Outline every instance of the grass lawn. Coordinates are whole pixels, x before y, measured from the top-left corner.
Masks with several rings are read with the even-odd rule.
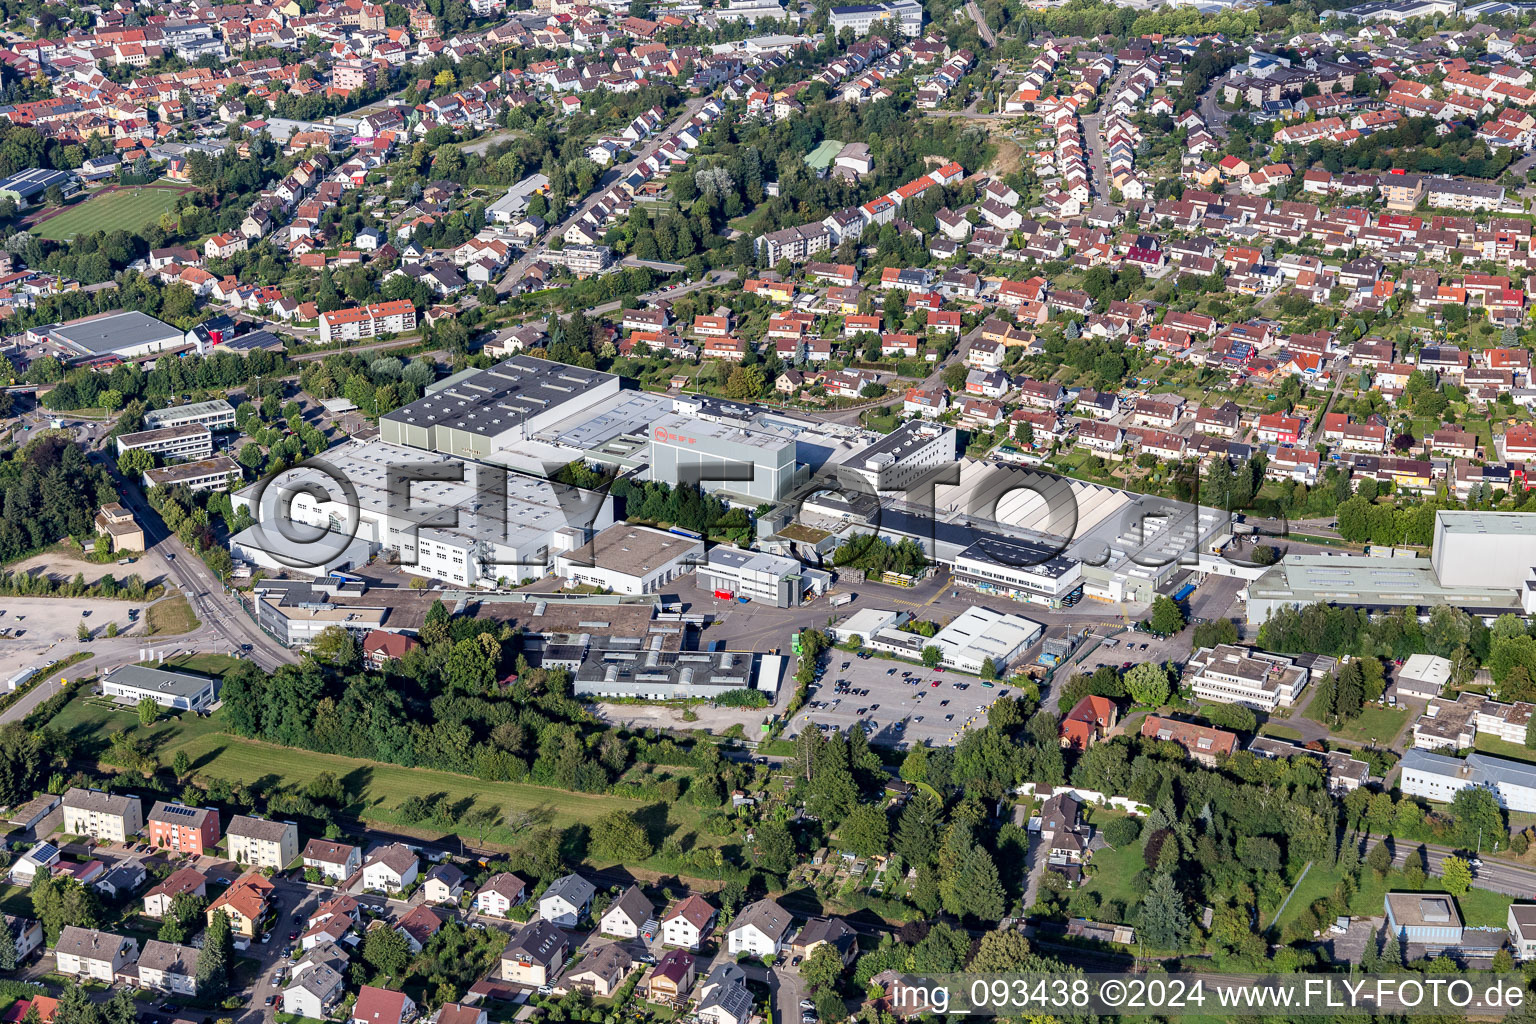
[[[1125,923],[1125,914],[1137,905],[1142,896],[1142,890],[1136,886],[1136,879],[1145,868],[1143,857],[1145,841],[1143,836],[1135,842],[1119,849],[1105,848],[1094,853],[1091,863],[1092,874],[1083,886],[1099,894],[1102,906],[1107,907],[1110,901],[1116,901],[1125,912],[1117,916],[1106,912],[1100,918],[1118,923]]]
[[[186,189],[182,186],[170,187],[142,186],[95,195],[70,207],[57,215],[32,228],[32,233],[46,240],[67,241],[78,235],[103,230],[121,229],[132,231],[156,220],[163,214],[173,209],[177,198]]]
[[[1297,730],[1288,726],[1281,725],[1271,722],[1267,722],[1258,729],[1259,734],[1273,738],[1297,741],[1302,739],[1301,733]]]
[[[184,595],[176,595],[150,605],[146,611],[147,631],[149,635],[164,634],[176,635],[190,632],[199,628],[201,624]]]
[[[371,822],[405,826],[396,809],[407,797],[445,795],[452,801],[472,801],[474,807],[499,806],[499,821],[518,811],[558,828],[594,820],[613,810],[640,811],[655,834],[685,834],[696,829],[700,817],[691,804],[648,805],[643,801],[608,795],[571,792],[529,784],[484,781],[468,776],[330,755],[240,738],[224,732],[221,713],[203,719],[188,713],[162,719],[146,731],[131,708],[124,711],[76,697],[48,724],[67,735],[81,759],[101,757],[111,733],[125,731],[144,740],[162,765],[169,765],[179,750],[186,751],[197,773],[260,786],[307,784],[322,772],[331,772],[341,780],[349,801],[342,811]],[[518,837],[508,829],[497,825],[482,834],[479,829],[465,828],[466,838],[510,845]],[[697,832],[697,845],[718,846],[723,840]]]
[[[1508,909],[1514,897],[1481,889],[1474,888],[1455,899],[1466,927],[1504,927],[1507,922]],[[1377,878],[1374,872],[1367,868],[1362,870],[1360,888],[1350,901],[1349,914],[1356,916],[1383,916],[1385,895],[1390,891],[1415,891],[1402,872],[1394,870],[1384,878]],[[1316,900],[1331,895],[1342,876],[1336,869],[1315,862],[1285,910],[1279,924],[1283,926],[1298,917]],[[1418,891],[1431,892],[1445,892],[1441,879],[1428,876]]]
[[[1520,744],[1515,744],[1483,731],[1479,731],[1473,744],[1477,750],[1491,755],[1528,763],[1536,763],[1536,752]]]
[[[227,655],[215,653],[188,653],[165,659],[163,663],[147,662],[142,664],[159,665],[167,669],[179,670],[211,676],[221,677],[240,663],[240,659]]]
[[[1396,736],[1406,722],[1409,713],[1406,708],[1385,707],[1375,704],[1367,704],[1360,715],[1331,730],[1331,735],[1338,738],[1363,743],[1374,741],[1380,745],[1386,745]],[[1322,710],[1314,703],[1308,705],[1302,717],[1323,723]]]

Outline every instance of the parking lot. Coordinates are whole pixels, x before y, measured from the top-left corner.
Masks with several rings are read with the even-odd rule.
[[[83,621],[95,636],[101,636],[109,622],[115,622],[123,635],[142,622],[146,603],[99,599],[95,600],[52,598],[7,597],[0,613],[0,631],[10,631],[0,636],[0,686],[24,669],[40,667],[75,650],[92,648],[77,646],[77,629]],[[130,618],[130,611],[136,612],[137,618]]]
[[[962,730],[971,724],[985,725],[985,709],[1011,690],[1006,683],[988,684],[975,677],[949,670],[929,669],[909,662],[832,650],[820,683],[813,687],[806,707],[790,722],[785,733],[792,738],[808,726],[845,731],[864,727],[872,742],[897,747],[925,744],[938,746],[956,743]]]

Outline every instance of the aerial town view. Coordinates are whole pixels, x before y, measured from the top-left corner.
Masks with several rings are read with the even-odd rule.
[[[1536,3],[1531,0],[180,0],[5,0],[0,18],[0,1024],[894,1024],[966,1015],[1036,1023],[1295,1020],[1536,1023],[1536,501]]]

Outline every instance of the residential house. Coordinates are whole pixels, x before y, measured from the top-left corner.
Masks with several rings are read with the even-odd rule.
[[[746,906],[727,929],[727,950],[732,956],[744,953],[764,957],[780,954],[791,924],[790,914],[773,900],[764,898]]]
[[[398,892],[413,884],[418,877],[419,861],[414,851],[399,843],[390,843],[379,846],[366,857],[362,870],[362,888],[367,891]]]
[[[551,984],[569,954],[570,944],[563,931],[548,920],[538,920],[525,925],[512,937],[500,957],[501,980],[531,986]]]
[[[634,958],[620,943],[612,942],[600,946],[588,953],[565,979],[565,984],[599,998],[609,998],[622,985],[635,964]]]
[[[579,875],[569,874],[554,881],[538,898],[539,918],[564,927],[575,928],[587,914],[596,893],[595,887]]]
[[[717,910],[702,897],[697,895],[690,895],[672,906],[663,917],[661,927],[662,940],[665,945],[697,950],[714,925]]]
[[[351,1024],[407,1024],[417,1016],[417,1007],[413,1000],[403,992],[367,985],[360,988],[351,1013]]]
[[[424,900],[429,903],[457,903],[463,891],[464,874],[458,867],[447,863],[435,865],[428,871],[422,885],[422,892]]]
[[[302,854],[302,863],[306,871],[313,869],[319,872],[321,878],[339,882],[349,877],[361,868],[361,850],[357,846],[320,839],[312,839],[306,845]]]
[[[102,791],[71,787],[63,796],[63,830],[67,835],[89,836],[101,842],[122,844],[143,829],[142,803],[137,796],[110,794]]]
[[[599,921],[599,930],[602,934],[624,939],[643,938],[649,940],[652,936],[651,931],[657,926],[654,919],[655,908],[637,885],[631,885],[612,903]]]
[[[222,913],[229,918],[232,932],[237,936],[248,938],[256,937],[268,912],[274,888],[273,883],[258,871],[252,870],[242,875],[208,907],[207,916],[211,922],[214,915]]]
[[[475,912],[489,916],[506,918],[511,909],[521,903],[526,897],[526,883],[516,875],[506,872],[500,872],[490,877],[486,882],[475,894],[472,905]]]
[[[83,979],[112,983],[118,971],[137,960],[139,955],[138,943],[132,939],[102,931],[66,925],[61,931],[55,946],[55,959],[58,973]]]
[[[148,939],[137,963],[140,987],[181,996],[195,996],[197,991],[196,966],[200,950],[190,946]]]

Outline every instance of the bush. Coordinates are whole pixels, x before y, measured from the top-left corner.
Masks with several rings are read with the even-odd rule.
[[[1104,839],[1111,847],[1120,848],[1135,842],[1139,837],[1141,830],[1141,825],[1136,819],[1129,817],[1121,817],[1110,822],[1104,829]]]

